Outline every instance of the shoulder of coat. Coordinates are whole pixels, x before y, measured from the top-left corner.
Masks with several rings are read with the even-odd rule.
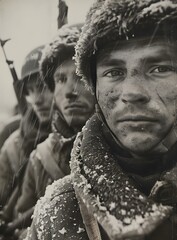
[[[47,149],[48,148],[50,147],[50,144],[52,140],[53,136],[53,134],[49,134],[48,138],[46,139],[41,143],[37,145],[36,149],[31,152],[30,156],[30,160],[33,165],[38,159],[40,162],[42,157],[41,154],[42,156],[41,152],[44,151],[44,153]]]
[[[19,143],[21,138],[20,131],[18,128],[16,131],[11,134],[5,142],[3,146],[3,148],[7,148],[7,149],[13,144],[18,144]]]
[[[34,218],[35,218],[37,223],[40,224],[40,219],[46,218],[46,217],[50,215],[50,212],[52,212],[57,203],[62,202],[62,196],[66,193],[74,193],[74,189],[72,183],[71,176],[69,175],[65,177],[56,181],[55,181],[50,185],[47,188],[44,196],[38,200],[37,205],[36,203],[34,214]]]

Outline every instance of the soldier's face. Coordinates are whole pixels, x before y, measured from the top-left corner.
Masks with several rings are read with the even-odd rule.
[[[49,90],[47,86],[42,83],[41,82],[37,75],[34,75],[33,77],[32,75],[26,86],[28,94],[26,98],[27,98],[27,100],[31,105],[38,118],[41,124],[42,123],[46,123],[50,121],[51,117],[51,107],[53,99],[53,93]]]
[[[177,48],[175,42],[168,42],[162,39],[157,39],[152,42],[147,38],[119,42],[113,46],[108,46],[98,54],[97,63],[97,76],[96,93],[98,101],[108,125],[119,141],[131,152],[137,154],[144,154],[154,148],[168,133],[175,124],[176,119],[177,99]]]
[[[75,61],[69,60],[67,61],[66,61],[61,65],[57,68],[54,74],[55,88],[54,96],[56,104],[59,110],[60,110],[69,126],[71,126],[74,128],[79,128],[85,124],[86,120],[90,117],[94,110],[94,99],[92,94],[87,90],[86,90],[84,85],[80,80],[76,74],[76,68],[74,62]]]

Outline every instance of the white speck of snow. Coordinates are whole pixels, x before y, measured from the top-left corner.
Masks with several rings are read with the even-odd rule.
[[[112,202],[109,204],[110,210],[113,210],[116,206],[115,202]]]
[[[65,228],[64,227],[60,230],[58,231],[63,235],[67,232]]]
[[[139,195],[139,199],[142,200],[145,198],[141,195]]]
[[[126,215],[126,211],[123,209],[121,209],[121,213],[122,215]]]
[[[86,229],[82,228],[79,227],[77,231],[77,233],[81,233],[85,231],[85,230]]]
[[[98,180],[98,184],[102,182],[104,180],[105,176],[103,175],[101,175]]]
[[[124,218],[123,222],[127,224],[130,224],[131,223],[131,219],[127,217],[125,218]]]
[[[99,165],[95,165],[95,169],[98,170],[102,168],[103,167]]]
[[[51,222],[55,222],[53,221],[58,217],[56,216],[51,216],[50,218]]]

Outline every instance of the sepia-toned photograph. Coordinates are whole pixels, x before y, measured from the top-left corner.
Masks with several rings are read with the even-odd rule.
[[[0,0],[0,240],[177,240],[177,0]]]

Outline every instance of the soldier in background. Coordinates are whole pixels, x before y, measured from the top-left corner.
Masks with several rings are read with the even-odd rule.
[[[28,54],[25,60],[25,62],[22,68],[21,79],[20,83],[22,86],[23,92],[20,94],[24,94],[28,103],[28,108],[25,114],[21,119],[20,128],[13,133],[6,141],[3,146],[1,150],[0,157],[0,203],[2,212],[1,213],[1,219],[3,219],[5,223],[7,223],[12,220],[14,207],[19,196],[21,191],[21,185],[23,181],[23,176],[28,160],[30,154],[37,144],[45,140],[48,136],[51,130],[51,107],[53,99],[53,94],[44,83],[41,78],[39,72],[39,62],[41,58],[43,46],[35,49]]]

